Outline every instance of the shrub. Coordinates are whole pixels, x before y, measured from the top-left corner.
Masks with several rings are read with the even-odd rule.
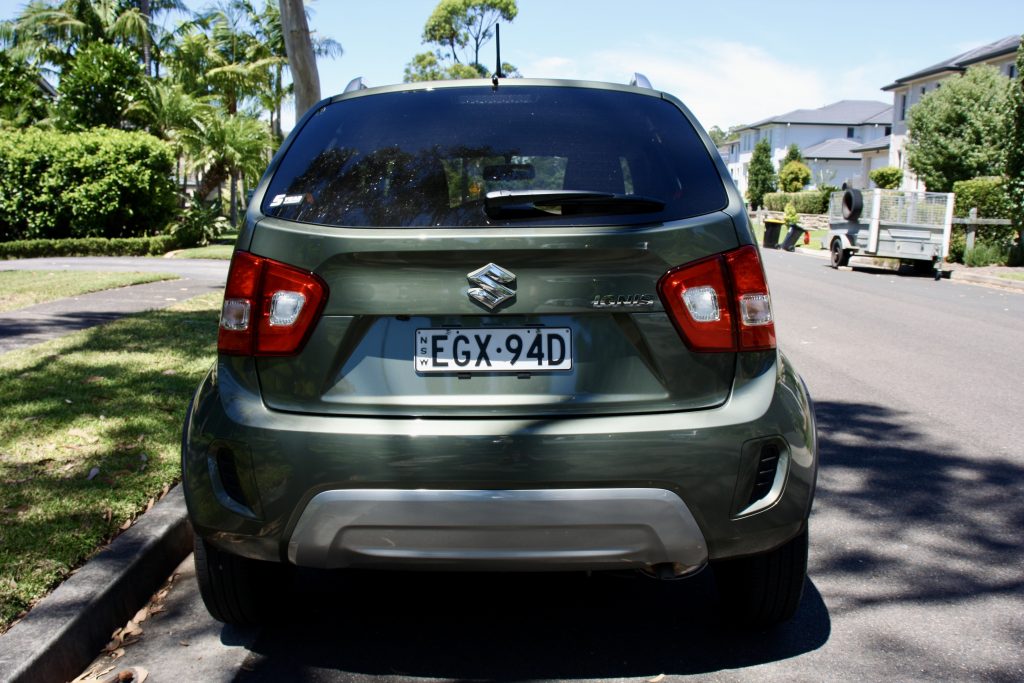
[[[176,158],[167,144],[145,133],[100,129],[79,133],[65,133],[28,129],[0,135],[0,242],[20,239],[102,237],[131,237],[158,233],[177,214],[176,190],[172,175]]]
[[[805,161],[796,143],[791,143],[788,148],[786,156],[784,158],[781,165],[784,167],[789,163],[793,161],[804,163]]]
[[[811,172],[809,167],[799,161],[790,161],[783,166],[779,173],[779,181],[780,189],[785,192],[798,192],[811,181]]]
[[[1011,210],[1009,199],[1005,191],[1003,178],[996,176],[987,176],[953,183],[953,191],[956,195],[954,213],[958,217],[967,217],[971,208],[978,208],[978,216],[988,218],[1008,218]]]
[[[791,227],[797,224],[799,219],[798,217],[798,213],[795,206],[791,201],[785,205],[783,219],[786,225]]]
[[[186,210],[175,224],[170,228],[170,233],[174,238],[177,247],[185,248],[190,247],[206,246],[213,240],[225,232],[230,226],[229,222],[225,217],[221,216],[215,207],[197,203]]]
[[[783,192],[769,193],[764,196],[764,205],[766,209],[774,211],[784,211],[787,204],[792,203],[799,214],[816,214],[825,213],[822,209],[822,194],[819,190],[787,193]]]
[[[954,183],[953,190],[956,196],[955,200],[954,213],[957,217],[968,217],[971,208],[978,208],[978,218],[1008,218],[1011,214],[1011,204],[1005,188],[1004,180],[1000,177],[981,177]],[[984,246],[993,246],[1001,254],[1009,251],[1016,237],[1016,230],[1011,226],[979,226],[976,232],[976,249]],[[964,254],[965,262],[968,254]]]
[[[970,267],[982,267],[992,265],[1006,265],[1008,253],[1008,249],[996,244],[991,244],[977,243],[975,247],[964,254],[964,264]]]
[[[838,191],[840,188],[836,186],[828,184],[818,184],[818,191],[820,194],[820,210],[815,213],[826,214],[829,212],[831,196],[834,192]]]
[[[174,237],[167,235],[158,236],[114,239],[100,238],[21,240],[0,243],[0,259],[70,256],[154,256],[164,254],[177,246]]]
[[[879,189],[899,189],[902,183],[903,175],[902,170],[897,167],[891,166],[886,166],[875,169],[869,173],[869,177]]]

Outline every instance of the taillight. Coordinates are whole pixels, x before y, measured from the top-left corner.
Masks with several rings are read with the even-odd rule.
[[[218,338],[218,351],[225,354],[263,356],[286,355],[297,353],[305,342],[327,298],[328,290],[326,284],[314,274],[283,263],[238,250],[233,256],[226,285]]]
[[[672,269],[659,281],[658,289],[661,299],[683,340],[691,350],[704,352],[721,351],[729,352],[774,349],[776,345],[774,325],[767,283],[756,247],[746,246],[729,252],[704,259]]]

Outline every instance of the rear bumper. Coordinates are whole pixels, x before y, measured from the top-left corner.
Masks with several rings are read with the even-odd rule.
[[[183,449],[183,485],[194,530],[220,549],[253,558],[325,566],[428,564],[451,567],[568,569],[629,564],[677,563],[687,568],[712,560],[768,551],[800,533],[811,510],[817,466],[813,411],[803,383],[780,354],[740,369],[729,400],[719,408],[677,413],[522,419],[373,418],[298,414],[269,410],[262,402],[250,368],[231,366],[252,361],[224,358],[199,387],[186,421]],[[780,470],[768,498],[752,506],[749,497],[760,449],[768,443],[782,452]],[[655,491],[654,500],[641,496],[636,515],[616,498],[621,490]],[[401,535],[403,552],[388,552],[384,546]],[[357,524],[345,523],[355,508]],[[377,497],[371,513],[362,506]]]
[[[293,564],[325,568],[397,566],[485,570],[565,568],[600,569],[670,565],[677,576],[702,568],[708,559],[704,538],[693,516],[677,496],[665,490],[608,488],[560,490],[436,490],[358,489],[325,491],[314,496],[302,513],[288,542],[288,558]]]

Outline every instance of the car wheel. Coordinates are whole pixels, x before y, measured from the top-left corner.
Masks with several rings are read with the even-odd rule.
[[[286,564],[249,559],[224,552],[205,542],[198,536],[194,537],[194,559],[197,578],[202,598],[211,616],[220,622],[240,626],[263,624],[276,613],[281,604],[280,596],[284,594],[290,582],[291,567]]]
[[[785,621],[793,616],[800,602],[806,575],[808,544],[808,534],[806,528],[797,537],[771,552],[759,555],[714,563],[713,568],[726,618],[732,624],[746,628],[765,628]]]
[[[830,248],[830,261],[833,268],[843,267],[848,265],[850,257],[850,251],[842,248],[842,244],[841,239],[837,238],[832,241]]]

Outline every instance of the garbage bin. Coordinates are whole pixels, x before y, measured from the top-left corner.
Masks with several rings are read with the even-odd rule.
[[[766,218],[764,224],[765,229],[762,244],[764,248],[777,249],[779,241],[781,229],[784,223],[783,221],[778,219]]]
[[[790,252],[794,251],[797,242],[806,230],[797,225],[792,225],[789,230],[783,243],[779,245],[779,248]]]

